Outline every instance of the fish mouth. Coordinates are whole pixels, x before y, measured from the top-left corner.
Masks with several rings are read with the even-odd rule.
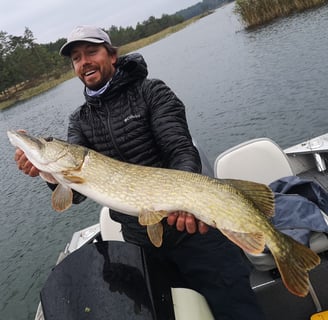
[[[16,131],[11,130],[7,132],[7,135],[11,144],[15,147],[20,149],[23,150],[28,159],[33,158],[33,159],[37,159],[40,164],[42,161],[41,150],[43,149],[44,145],[42,141],[40,139],[30,136],[24,132]]]
[[[41,149],[43,144],[42,143],[39,139],[34,137],[30,136],[24,132],[11,130],[7,132],[7,133],[10,143],[14,146],[21,149],[25,152],[27,148],[33,147],[36,148]]]

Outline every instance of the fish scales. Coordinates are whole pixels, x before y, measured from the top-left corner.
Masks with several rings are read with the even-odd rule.
[[[118,201],[123,201],[134,208],[133,213],[137,216],[142,209],[155,210],[166,210],[170,211],[181,210],[198,215],[199,219],[213,226],[217,225],[238,231],[239,228],[233,228],[237,223],[240,227],[244,224],[244,231],[247,232],[255,231],[252,225],[247,223],[249,220],[254,219],[253,208],[249,206],[249,201],[244,198],[244,203],[240,201],[241,197],[232,187],[218,183],[217,180],[213,180],[201,175],[187,173],[182,171],[164,170],[166,169],[158,170],[151,167],[144,167],[125,164],[106,157],[106,158],[101,157],[93,151],[89,151],[87,165],[83,165],[80,173],[75,173],[85,179],[88,183],[90,182],[92,188],[109,194]],[[231,216],[231,212],[236,212],[237,209],[241,216]],[[262,221],[259,219],[258,224]],[[221,218],[222,222],[218,220]]]

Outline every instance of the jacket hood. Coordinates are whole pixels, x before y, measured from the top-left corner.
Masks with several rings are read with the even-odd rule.
[[[126,55],[119,57],[115,66],[116,68],[116,72],[112,79],[108,88],[98,97],[91,97],[87,95],[86,90],[84,92],[85,98],[88,104],[93,105],[99,105],[100,100],[109,98],[121,92],[124,88],[130,84],[146,78],[148,73],[147,65],[142,55],[138,53],[134,53],[132,54]]]

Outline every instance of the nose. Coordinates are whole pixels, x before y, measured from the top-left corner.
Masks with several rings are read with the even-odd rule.
[[[81,59],[80,61],[82,66],[90,64],[90,58],[87,54],[83,54],[81,55]]]

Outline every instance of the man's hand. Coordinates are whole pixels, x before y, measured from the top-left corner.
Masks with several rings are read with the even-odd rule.
[[[18,169],[22,171],[26,174],[32,177],[34,177],[38,176],[40,171],[35,167],[33,165],[27,158],[25,155],[25,153],[20,149],[16,149],[15,155],[14,158],[17,164]]]
[[[191,234],[196,232],[198,227],[198,231],[202,234],[206,233],[208,231],[209,227],[208,225],[201,221],[197,221],[193,215],[189,213],[182,211],[175,211],[177,212],[173,212],[168,216],[167,221],[167,223],[172,226],[175,224],[177,230],[182,231],[186,230],[187,232]]]

